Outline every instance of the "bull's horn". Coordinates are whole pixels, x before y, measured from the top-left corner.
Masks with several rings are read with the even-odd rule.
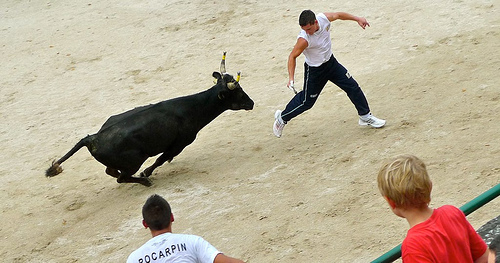
[[[224,51],[223,54],[221,63],[220,68],[221,75],[222,74],[226,73],[225,63],[226,55],[226,51]]]
[[[239,82],[240,80],[241,75],[241,71],[238,71],[237,74],[236,82]]]
[[[227,86],[229,90],[234,90],[236,88],[236,84],[233,82],[229,82],[231,83],[227,83]]]

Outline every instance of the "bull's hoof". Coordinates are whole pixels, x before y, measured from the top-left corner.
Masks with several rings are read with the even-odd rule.
[[[107,167],[105,171],[106,173],[107,174],[113,177],[117,178],[121,175],[119,171],[119,170],[113,168]]]
[[[152,181],[148,178],[140,178],[142,179],[139,183],[147,187],[153,186],[152,185]]]
[[[129,177],[125,177],[121,176],[122,177],[117,178],[117,182],[120,183],[138,183],[143,185],[149,187],[152,185],[152,181],[148,178]]]

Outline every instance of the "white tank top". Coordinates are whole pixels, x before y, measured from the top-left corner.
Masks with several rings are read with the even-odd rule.
[[[330,26],[330,22],[326,16],[322,13],[316,14],[316,20],[318,21],[319,29],[313,35],[309,35],[303,30],[299,33],[298,38],[304,38],[308,43],[307,48],[303,52],[305,56],[305,62],[310,66],[317,67],[324,63],[328,61],[333,54],[331,49]]]

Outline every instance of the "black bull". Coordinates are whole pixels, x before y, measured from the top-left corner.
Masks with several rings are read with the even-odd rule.
[[[85,145],[93,157],[98,161],[106,166],[106,173],[117,178],[117,183],[139,183],[146,186],[152,185],[149,177],[155,169],[176,156],[188,145],[194,141],[198,132],[205,126],[226,110],[253,110],[254,102],[241,88],[238,81],[224,72],[214,72],[212,76],[217,79],[217,84],[205,91],[195,94],[163,101],[155,104],[139,107],[117,115],[111,116],[96,134],[89,135],[79,141],[68,153],[58,160],[53,162],[51,167],[46,170],[46,176],[51,177],[62,172],[61,164]],[[146,168],[137,178],[133,176],[147,159],[161,153],[152,166]]]

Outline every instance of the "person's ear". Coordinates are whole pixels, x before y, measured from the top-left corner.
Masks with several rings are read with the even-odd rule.
[[[148,226],[145,220],[143,218],[142,223],[143,225],[147,230]]]
[[[171,223],[174,222],[174,216],[172,212],[170,220]]]
[[[391,208],[392,209],[394,210],[396,207],[396,206],[395,202],[386,196],[384,196],[384,198],[387,202]]]

